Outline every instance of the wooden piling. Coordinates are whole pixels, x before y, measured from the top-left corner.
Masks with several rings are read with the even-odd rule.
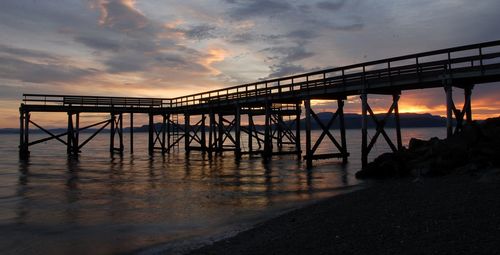
[[[113,113],[111,113],[110,118],[111,118],[110,127],[110,153],[112,153],[114,152],[115,128],[115,114]]]
[[[75,136],[74,140],[73,149],[75,155],[79,154],[79,140],[80,118],[80,114],[78,111],[75,115],[75,126],[74,130]]]
[[[464,88],[464,93],[465,101],[464,99],[465,105],[464,109],[465,107],[466,121],[469,125],[470,124],[472,123],[472,114],[471,103],[472,87],[474,86],[468,86]]]
[[[73,144],[74,137],[73,124],[73,117],[71,112],[67,112],[68,119],[67,122],[67,144],[66,142],[67,149],[67,153],[68,155],[72,154],[73,150],[72,148]]]
[[[133,113],[130,113],[130,144],[130,153],[133,154],[134,150],[134,120]]]
[[[367,95],[364,91],[361,95],[362,107],[362,149],[361,153],[362,163],[362,168],[366,167],[368,163],[368,148],[367,150],[368,143],[367,138],[368,140],[368,135],[367,131],[368,125],[368,118],[367,114],[368,108]]]
[[[253,121],[253,117],[251,113],[248,113],[248,130],[247,128],[248,134],[248,152],[251,153],[253,152],[253,132],[254,128]]]
[[[448,138],[452,136],[453,132],[453,115],[452,117],[453,111],[453,105],[452,90],[452,86],[448,85],[446,87],[445,85],[446,101],[447,112],[446,110],[447,118],[446,124],[447,128],[447,136]]]
[[[167,143],[166,139],[167,127],[167,114],[163,113],[165,114],[162,114],[162,135],[161,150],[162,154],[164,154],[166,153]]]
[[[215,115],[212,108],[211,110],[210,108],[209,117],[209,135],[208,148],[209,158],[211,158],[214,150],[214,144],[216,141],[217,140],[216,135],[215,119]]]
[[[218,129],[217,144],[216,148],[219,154],[222,154],[224,145],[223,147],[224,139],[223,141],[224,133],[224,119],[222,114],[220,112],[218,115]]]
[[[341,138],[341,142],[342,152],[341,150],[342,156],[342,160],[343,164],[347,163],[348,159],[348,155],[346,137],[345,121],[344,116],[344,101],[340,99],[337,101],[339,116],[339,126]]]
[[[399,93],[397,94],[393,94],[393,103],[395,103],[394,112],[394,116],[396,132],[397,146],[398,150],[402,150],[403,148],[402,141],[402,137],[400,123],[399,106],[399,101],[400,97]]]
[[[265,109],[265,120],[264,149],[264,154],[263,156],[265,160],[269,159],[272,155],[272,150],[271,129],[271,118],[272,104],[268,102],[266,102]]]
[[[24,123],[24,135],[25,149],[26,155],[29,155],[29,146],[30,140],[29,138],[30,136],[29,132],[30,128],[30,116],[31,116],[30,112],[25,112]]]
[[[184,114],[184,127],[185,135],[184,133],[185,145],[185,151],[188,152],[190,151],[190,132],[191,128],[190,123],[190,115],[188,114]]]
[[[119,120],[119,127],[118,131],[119,139],[119,150],[120,154],[122,154],[124,150],[123,135],[123,113],[119,113],[118,122]]]
[[[306,132],[306,165],[307,169],[312,168],[312,151],[311,146],[312,142],[311,137],[311,128],[312,130],[311,121],[311,108],[310,99],[305,99],[304,102],[305,107],[305,111],[306,125],[305,124]]]
[[[153,138],[154,132],[154,115],[151,113],[149,113],[149,117],[148,136],[148,151],[150,156],[152,156],[154,153],[154,136]]]
[[[203,114],[201,116],[200,133],[201,131],[201,148],[203,153],[206,153],[207,148],[206,139],[206,116],[207,115]]]
[[[238,105],[236,105],[235,120],[235,155],[237,159],[241,158],[241,121],[240,106]]]
[[[295,146],[297,157],[297,158],[300,162],[302,160],[301,155],[301,111],[301,105],[300,103],[296,103],[295,110],[296,108],[295,126],[296,124],[295,141]]]

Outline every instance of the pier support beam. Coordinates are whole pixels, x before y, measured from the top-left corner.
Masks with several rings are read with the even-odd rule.
[[[312,117],[321,129],[322,131],[320,135],[311,148],[312,141],[309,133],[311,128],[307,128],[306,135],[310,137],[306,139],[306,150],[307,150],[305,158],[307,162],[308,167],[312,166],[312,160],[320,159],[337,158],[342,158],[342,162],[347,162],[348,155],[345,134],[344,115],[343,111],[344,105],[343,99],[337,99],[337,103],[338,107],[336,111],[328,121],[326,125],[312,109],[310,105],[310,102],[306,101],[306,126],[311,126],[311,121],[310,117]],[[323,142],[325,137],[328,137],[330,141],[339,152],[315,154],[315,153]],[[340,119],[339,120],[340,137],[341,141],[340,144],[331,132],[331,129],[336,119]]]
[[[295,147],[297,155],[297,159],[300,161],[302,160],[301,153],[301,103],[296,103],[295,110],[296,108],[295,125],[296,130],[295,135]]]
[[[471,100],[472,90],[473,86],[468,86],[464,88],[464,109],[465,107],[466,120],[467,124],[471,124],[472,122],[472,113]]]
[[[190,115],[188,114],[184,114],[184,127],[185,135],[184,133],[185,145],[185,151],[188,152],[190,151],[190,138],[191,138],[190,134],[191,130],[190,121]]]
[[[134,152],[134,114],[132,113],[130,113],[130,145],[130,153],[133,154]]]
[[[184,125],[179,124],[178,114],[170,113],[166,115],[165,119],[165,123],[166,124],[162,125],[162,130],[166,130],[167,136],[162,142],[163,148],[164,153],[170,153],[175,147],[179,147],[180,141],[185,138],[185,129]]]
[[[151,113],[149,113],[148,130],[148,152],[151,157],[154,153],[154,115]]]
[[[453,118],[452,114],[453,108],[452,86],[449,86],[449,85],[445,87],[446,99],[446,113],[447,119],[446,123],[447,131],[447,136],[448,138],[452,136],[453,132]]]
[[[248,113],[248,125],[247,129],[248,139],[248,152],[251,154],[253,151],[253,135],[254,131],[253,116],[251,113]]]
[[[224,135],[224,118],[222,114],[220,112],[218,115],[218,123],[217,121],[218,129],[218,133],[216,147],[218,154],[222,154],[223,153]]]
[[[306,122],[305,126],[306,130],[306,156],[305,154],[306,160],[306,166],[308,169],[312,168],[312,153],[311,146],[312,142],[311,137],[311,128],[312,130],[311,121],[311,108],[310,99],[306,99],[305,101],[304,99],[305,111],[305,115]]]
[[[393,100],[391,105],[389,109],[383,118],[379,119],[375,114],[369,105],[367,95],[366,93],[361,93],[362,107],[362,165],[363,168],[367,166],[368,162],[368,156],[371,150],[375,144],[379,136],[382,135],[389,146],[393,152],[395,152],[403,148],[402,143],[400,125],[399,121],[399,117],[398,104],[400,96],[400,91],[392,95]],[[395,126],[397,130],[396,131],[397,146],[393,143],[391,139],[385,131],[385,125],[390,116],[394,113]],[[376,127],[376,132],[368,143],[368,115],[370,116],[374,123]]]
[[[366,92],[361,94],[362,114],[362,164],[362,168],[366,167],[368,163],[368,159],[367,144],[368,135],[367,131],[368,125],[367,107],[368,105],[367,100],[367,96]]]
[[[240,159],[241,157],[241,110],[239,105],[236,105],[235,117],[234,122],[235,120],[235,155],[237,159]]]
[[[216,130],[217,126],[215,118],[215,114],[213,110],[214,109],[210,109],[209,116],[209,135],[208,148],[209,158],[213,157],[212,156],[212,154],[215,150],[217,141],[217,134]]]
[[[122,154],[124,150],[123,137],[123,113],[111,113],[111,117],[110,138],[110,152],[112,153],[117,152],[121,154]],[[119,142],[119,146],[117,149],[115,146],[115,141],[116,135],[118,135]]]
[[[67,115],[68,115],[67,132],[67,139],[66,143],[67,149],[67,154],[70,155],[77,156],[79,153],[79,113],[68,112]],[[73,120],[73,115],[75,115],[75,120]]]
[[[473,85],[463,86],[464,96],[464,103],[462,109],[458,109],[455,104],[453,98],[453,87],[449,85],[445,87],[446,98],[446,102],[447,124],[447,137],[450,137],[454,134],[459,132],[463,129],[464,117],[468,124],[472,123],[472,118],[471,97],[472,93]],[[452,125],[455,124],[455,127]]]
[[[201,116],[201,127],[200,125],[201,139],[200,143],[201,145],[201,151],[204,153],[206,153],[207,149],[206,134],[206,116],[207,115],[203,114]]]
[[[19,153],[20,159],[28,159],[30,154],[29,149],[29,131],[30,117],[30,113],[20,109],[20,138]]]
[[[271,127],[271,118],[272,104],[268,102],[266,102],[265,109],[265,123],[264,144],[264,150],[263,157],[265,160],[269,160],[272,155],[272,148]]]
[[[346,135],[345,125],[344,112],[344,101],[342,100],[337,100],[337,103],[339,115],[339,127],[341,135],[341,148],[343,148],[342,155],[343,164],[346,164],[348,160],[347,144]]]

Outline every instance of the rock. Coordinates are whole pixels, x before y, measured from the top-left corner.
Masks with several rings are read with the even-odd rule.
[[[452,136],[448,139],[441,140],[435,137],[427,141],[419,139],[413,138],[410,141],[408,150],[399,151],[394,153],[384,153],[371,162],[362,170],[356,173],[356,178],[383,178],[400,177],[412,175],[418,178],[422,176],[437,176],[455,173],[461,174],[478,172],[482,169],[493,166],[500,167],[500,117],[486,120],[480,125],[475,122],[464,126],[461,132]]]

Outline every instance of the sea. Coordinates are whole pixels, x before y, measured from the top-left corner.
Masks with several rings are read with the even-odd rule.
[[[147,133],[134,133],[134,154],[129,153],[128,134],[124,133],[125,149],[123,155],[109,154],[109,134],[100,134],[84,147],[78,158],[68,158],[63,144],[53,140],[30,147],[31,155],[27,161],[19,160],[18,153],[19,136],[15,134],[0,134],[0,254],[183,254],[193,249],[234,235],[257,224],[291,210],[334,196],[365,187],[372,184],[355,179],[355,173],[360,169],[361,131],[356,129],[347,129],[347,146],[350,153],[349,162],[344,165],[337,159],[314,161],[314,168],[307,170],[304,163],[292,155],[275,156],[269,162],[264,162],[261,157],[244,155],[239,161],[231,151],[211,158],[200,152],[185,153],[182,145],[177,149],[166,155],[158,153],[151,157],[147,153]],[[444,127],[432,128],[406,128],[402,130],[403,142],[406,146],[412,137],[423,139],[434,137],[444,138],[446,131]],[[381,135],[370,155],[370,159],[390,150]],[[334,152],[333,147],[326,136],[317,153]],[[42,134],[30,134],[31,141],[46,137]],[[395,137],[395,129],[387,129],[388,136]],[[320,135],[321,131],[312,131],[313,141]],[[91,134],[81,134],[82,141]],[[376,132],[370,129],[369,138]]]

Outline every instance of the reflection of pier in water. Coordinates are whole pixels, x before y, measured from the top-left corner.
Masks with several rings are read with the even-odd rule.
[[[383,137],[393,151],[403,148],[399,123],[398,101],[402,90],[444,87],[447,110],[447,132],[448,136],[460,130],[464,121],[472,122],[471,95],[474,85],[496,81],[500,81],[500,41],[489,42],[403,56],[269,80],[175,98],[142,98],[25,94],[20,109],[20,156],[26,159],[29,155],[29,147],[46,141],[55,139],[65,145],[69,155],[78,155],[83,147],[109,125],[110,137],[110,153],[123,153],[124,114],[130,114],[130,152],[133,152],[134,140],[134,114],[147,114],[149,118],[149,130],[148,149],[150,156],[158,152],[165,154],[182,144],[186,152],[198,150],[206,154],[211,161],[213,157],[232,150],[238,160],[245,154],[253,155],[258,154],[267,160],[274,155],[294,154],[302,161],[300,117],[303,103],[305,110],[305,154],[303,158],[309,168],[315,159],[340,158],[346,163],[349,154],[346,144],[343,107],[347,96],[361,96],[362,136],[361,157],[363,167],[367,164],[368,156],[379,137]],[[54,134],[32,120],[30,115],[35,112],[67,112],[68,119],[66,133]],[[311,107],[311,102],[315,99],[337,101],[337,111],[327,123],[323,123]],[[371,109],[368,100],[368,94],[379,94],[391,96],[392,102],[384,118],[378,119]],[[107,113],[110,117],[106,120],[80,128],[80,113]],[[29,141],[30,124],[47,133],[49,137],[35,141]],[[395,143],[384,129],[386,120],[393,115],[396,125]],[[464,89],[464,107],[457,107],[453,101],[452,88]],[[319,154],[318,150],[325,137],[333,144],[334,152]],[[311,133],[312,121],[316,121],[323,131],[316,141],[312,140]],[[376,133],[370,140],[367,131],[369,118],[376,124]],[[80,133],[87,129],[96,127],[96,131],[84,141],[80,141]],[[254,123],[254,117],[264,118],[264,130],[259,129]],[[339,124],[339,135],[334,136],[330,130],[336,120]],[[162,124],[156,125],[155,117],[160,118]],[[242,118],[248,124],[242,126]]]

